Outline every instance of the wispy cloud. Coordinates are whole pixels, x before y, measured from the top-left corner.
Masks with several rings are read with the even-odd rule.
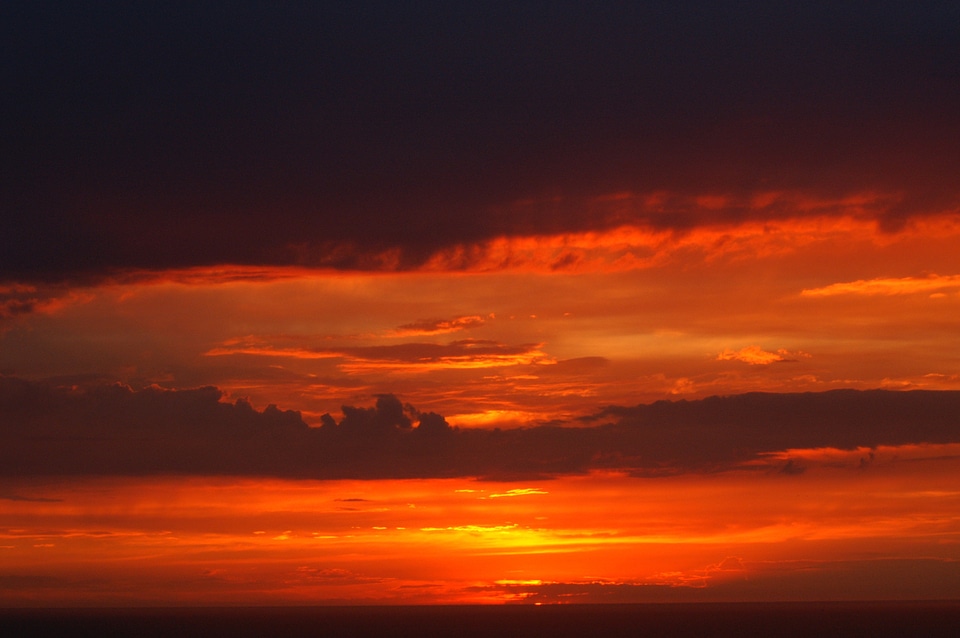
[[[935,293],[960,288],[960,275],[949,275],[945,276],[932,275],[925,277],[879,278],[836,283],[817,288],[803,290],[800,295],[808,297],[824,297],[844,295],[900,295],[922,293]]]
[[[538,488],[517,488],[515,489],[507,490],[506,492],[490,494],[488,498],[517,497],[519,496],[540,495],[549,493]]]
[[[542,350],[542,344],[507,345],[493,340],[465,339],[442,344],[430,343],[411,343],[371,346],[319,347],[276,347],[256,337],[235,342],[231,342],[207,351],[206,356],[248,355],[305,359],[325,359],[338,358],[344,360],[339,364],[341,369],[352,372],[377,369],[382,370],[404,370],[412,372],[454,368],[469,369],[506,366],[555,363],[553,359]]]
[[[821,200],[788,193],[760,193],[749,196],[690,196],[663,192],[651,194],[623,194],[618,198],[600,198],[587,202],[567,202],[566,207],[593,211],[609,221],[590,228],[531,234],[509,233],[498,237],[437,248],[418,268],[427,271],[494,272],[498,271],[569,272],[617,272],[663,266],[675,260],[690,261],[742,260],[792,254],[818,244],[865,239],[879,243],[889,240],[876,224],[877,210],[888,198],[870,193],[836,200]],[[957,233],[949,216],[916,222],[917,228],[901,229],[901,235],[942,226],[941,233]]]
[[[478,315],[470,315],[446,319],[423,320],[401,326],[389,332],[388,336],[404,337],[443,334],[479,327],[485,325],[485,318]]]
[[[93,297],[89,294],[62,286],[39,287],[31,285],[13,284],[11,285],[0,285],[0,320],[12,319],[22,315],[41,314],[52,315],[71,305],[88,301]]]

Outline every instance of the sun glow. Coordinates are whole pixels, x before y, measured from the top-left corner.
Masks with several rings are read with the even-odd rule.
[[[44,593],[16,599],[21,605],[48,600],[101,600],[104,590],[130,601],[156,594],[149,584],[169,588],[167,599],[187,603],[202,589],[202,601],[239,602],[320,597],[340,600],[348,593],[381,602],[417,602],[421,593],[435,600],[484,602],[499,588],[549,591],[550,583],[656,584],[673,587],[719,587],[725,579],[769,572],[774,564],[794,565],[799,547],[815,547],[819,568],[828,578],[832,562],[877,550],[906,559],[932,551],[951,560],[960,560],[954,539],[960,534],[960,516],[944,516],[945,511],[960,511],[960,485],[954,446],[876,449],[869,473],[852,461],[838,467],[837,460],[869,451],[784,451],[783,458],[802,458],[809,468],[802,476],[770,476],[758,481],[753,473],[644,479],[598,473],[525,485],[447,479],[396,481],[289,481],[222,478],[88,479],[59,483],[13,480],[6,489],[19,496],[6,500],[0,515],[0,546],[6,568],[43,578],[55,564],[59,576]],[[102,582],[94,592],[75,587],[76,579],[95,569]],[[147,587],[141,594],[125,591],[125,575],[133,572]],[[935,485],[926,480],[918,462],[943,469]]]

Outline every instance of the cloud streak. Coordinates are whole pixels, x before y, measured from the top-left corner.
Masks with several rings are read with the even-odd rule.
[[[404,337],[442,334],[450,333],[484,326],[485,319],[478,315],[470,315],[457,317],[450,319],[423,320],[400,326],[391,332],[388,336]]]
[[[927,277],[881,278],[836,283],[817,288],[803,290],[801,294],[806,297],[828,297],[848,295],[880,296],[903,295],[921,293],[939,294],[945,291],[954,292],[960,287],[960,275],[949,275],[945,276],[931,275]]]
[[[284,348],[260,343],[260,339],[251,339],[218,347],[205,352],[207,356],[249,355],[301,359],[343,359],[340,368],[353,372],[378,369],[385,370],[424,371],[443,369],[484,368],[554,362],[540,350],[543,344],[525,344],[511,346],[490,340],[468,339],[453,341],[445,344],[425,343],[410,343],[386,345],[331,348]]]

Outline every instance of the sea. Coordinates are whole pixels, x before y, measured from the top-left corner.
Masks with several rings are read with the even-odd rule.
[[[764,636],[787,637],[860,636],[874,638],[885,636],[960,636],[960,601],[890,602],[715,603],[459,606],[246,607],[21,609],[0,609],[0,635],[15,637],[37,636],[238,637],[332,636],[341,637],[408,637],[449,636],[461,638],[522,636],[526,638],[578,636],[602,637],[697,636]]]

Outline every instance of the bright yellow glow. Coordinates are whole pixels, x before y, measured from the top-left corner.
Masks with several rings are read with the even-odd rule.
[[[10,481],[6,488],[19,500],[5,500],[0,511],[0,549],[5,570],[38,578],[56,577],[47,590],[4,591],[6,599],[17,603],[103,600],[105,590],[114,600],[143,601],[154,597],[181,603],[359,600],[382,602],[488,602],[550,583],[638,584],[713,588],[722,597],[725,578],[793,573],[797,560],[813,561],[824,580],[849,559],[877,553],[902,560],[929,559],[960,561],[960,478],[957,445],[876,449],[872,463],[864,469],[852,458],[866,451],[784,451],[783,458],[803,458],[810,468],[800,477],[747,472],[641,480],[603,473],[532,483],[494,483],[465,480],[353,481],[298,481],[184,478]],[[73,586],[73,581],[95,569],[101,584],[95,592]]]

